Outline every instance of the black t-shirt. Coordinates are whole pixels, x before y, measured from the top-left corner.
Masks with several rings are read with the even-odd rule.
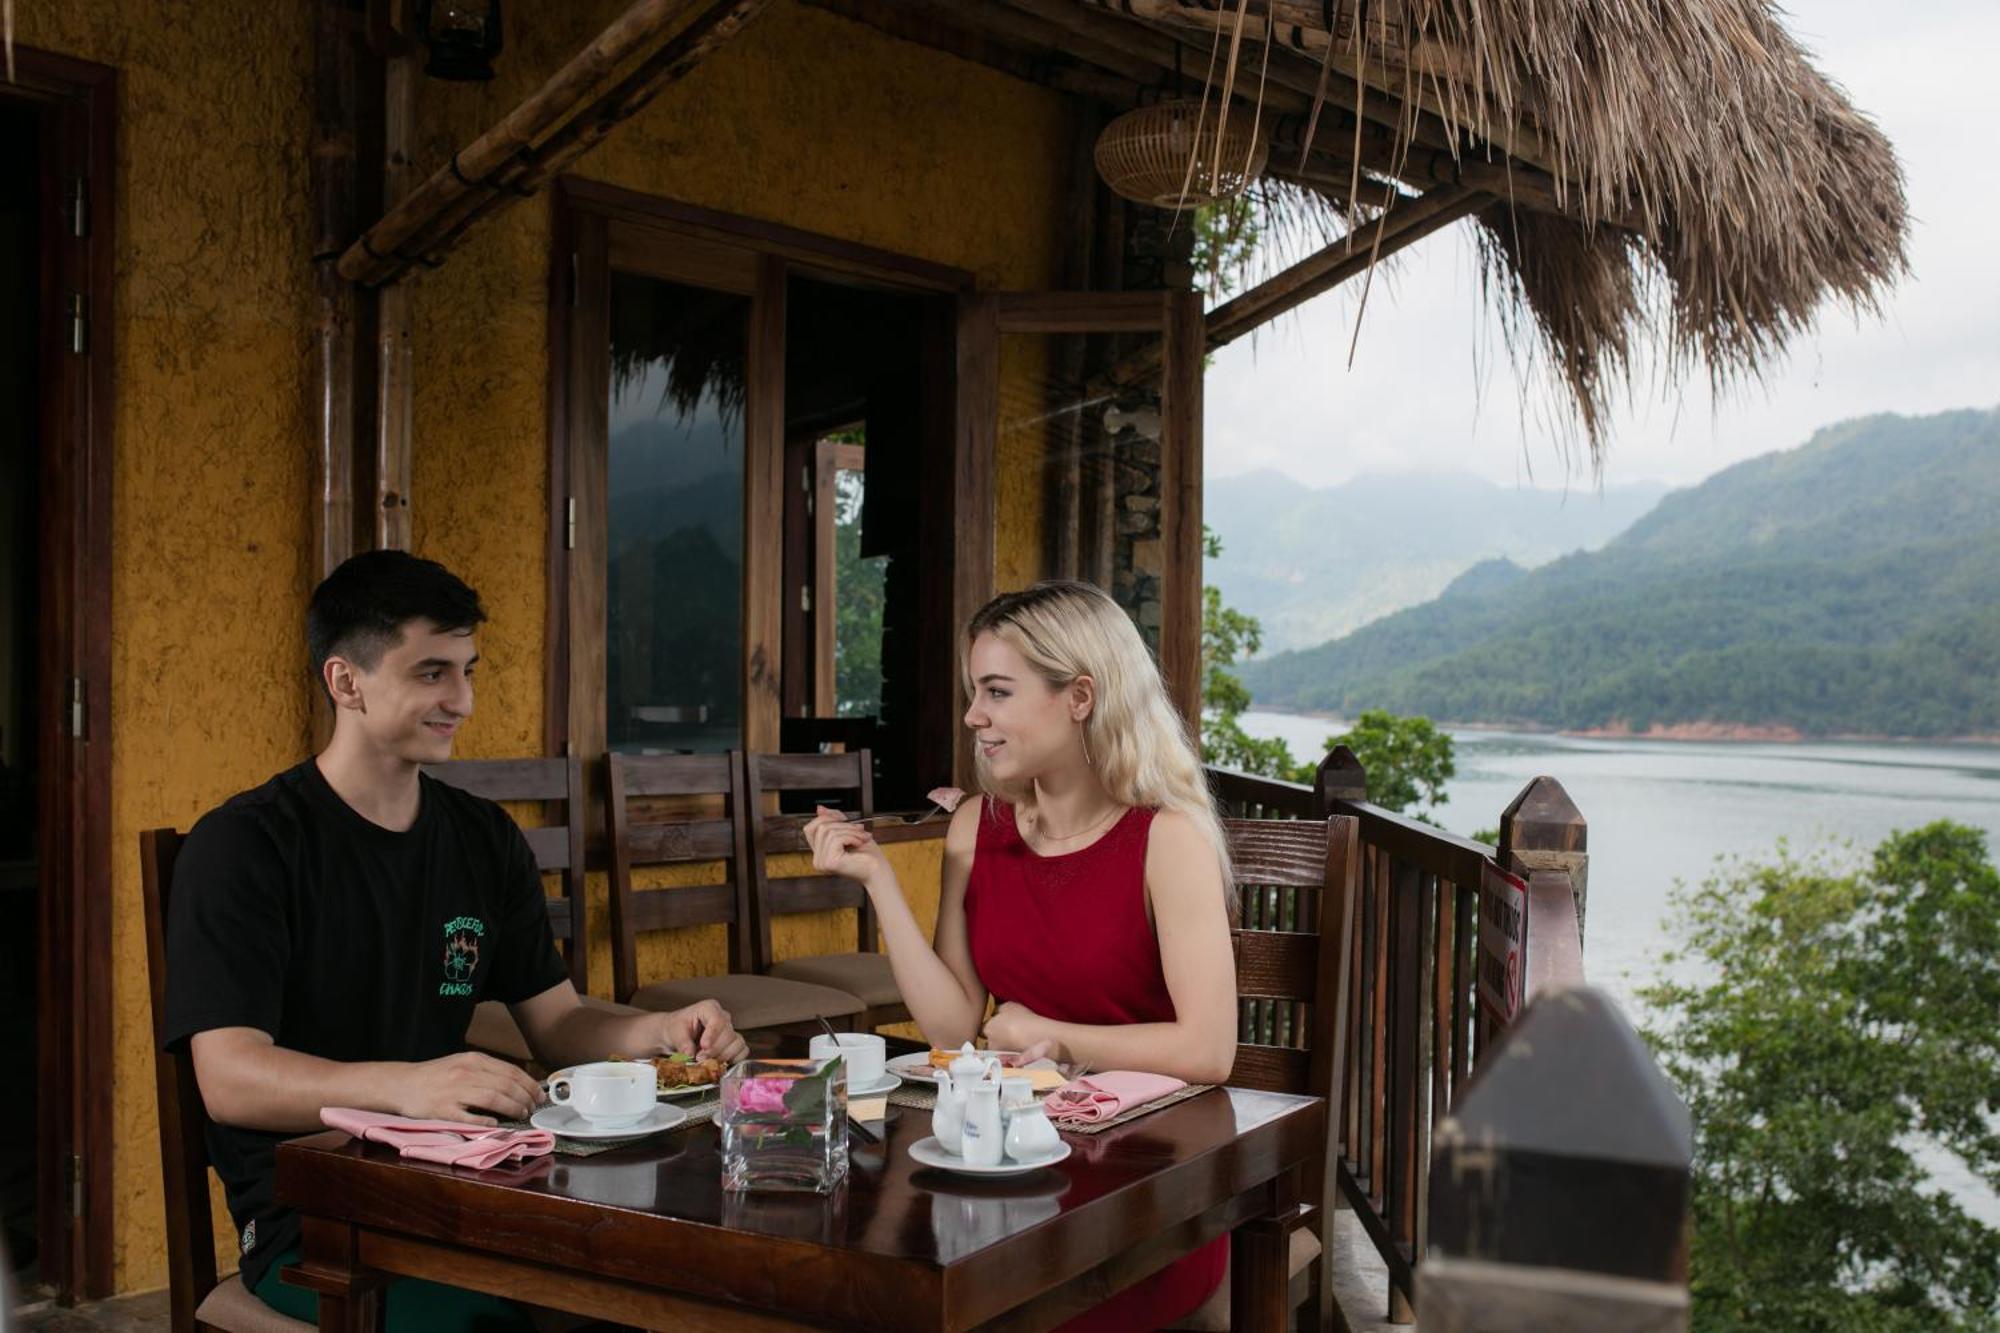
[[[310,760],[227,802],[198,821],[176,860],[168,927],[167,1042],[183,1050],[194,1033],[245,1026],[267,1032],[280,1047],[337,1061],[425,1061],[462,1051],[472,1010],[480,1000],[516,1003],[548,990],[567,975],[552,938],[542,886],[531,849],[517,827],[499,806],[423,776],[418,819],[408,831],[393,832],[372,823],[342,801]],[[243,1279],[252,1287],[298,1234],[297,1218],[274,1202],[275,1146],[290,1135],[211,1124],[207,1143],[241,1241]]]

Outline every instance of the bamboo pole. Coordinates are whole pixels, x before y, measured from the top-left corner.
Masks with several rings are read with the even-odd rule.
[[[411,544],[412,418],[413,371],[410,323],[410,278],[406,276],[379,289],[377,311],[377,399],[375,541],[377,549],[409,550]],[[385,67],[383,200],[390,208],[407,196],[414,173],[411,160],[417,69],[404,29],[391,39],[397,44]]]
[[[314,112],[310,183],[314,203],[315,361],[315,423],[314,460],[318,494],[311,513],[311,579],[315,585],[351,554],[354,536],[353,465],[355,442],[355,341],[356,291],[336,270],[336,258],[354,235],[358,170],[356,138],[357,76],[355,40],[347,13],[338,0],[320,0],[315,9]],[[318,749],[330,738],[332,718],[324,694],[316,682],[310,688],[311,743]]]
[[[385,281],[400,265],[397,258],[414,232],[454,201],[480,189],[481,184],[550,129],[614,69],[659,35],[693,0],[638,0],[501,122],[477,138],[379,220],[340,257],[339,272],[349,281],[372,285]]]
[[[316,467],[319,497],[314,508],[312,577],[316,583],[352,553],[354,528],[353,481],[356,293],[336,272],[336,259],[353,235],[358,171],[356,137],[357,72],[354,33],[344,7],[336,0],[321,0],[316,9],[315,99],[311,177],[315,219],[316,379]]]
[[[409,237],[403,250],[384,271],[391,277],[407,268],[421,254],[430,262],[457,246],[476,223],[541,190],[572,163],[598,145],[619,124],[638,112],[665,88],[678,81],[730,39],[767,7],[769,0],[720,0],[647,58],[633,72],[555,132],[496,172],[489,192],[463,197]]]

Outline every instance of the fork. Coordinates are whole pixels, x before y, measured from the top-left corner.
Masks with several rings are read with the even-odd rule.
[[[905,826],[916,825],[927,821],[938,813],[943,812],[944,808],[940,803],[933,802],[927,810],[917,815],[885,814],[863,817],[858,814],[843,815],[844,822],[854,825],[864,825],[874,823],[890,823]]]

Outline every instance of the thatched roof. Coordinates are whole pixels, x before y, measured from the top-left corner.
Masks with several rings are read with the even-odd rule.
[[[1592,445],[1600,443],[1609,392],[1624,380],[1638,345],[1657,341],[1676,376],[1700,362],[1717,385],[1760,374],[1830,299],[1866,311],[1905,269],[1906,209],[1901,171],[1887,139],[1809,59],[1767,0],[1369,0],[1360,24],[1349,0],[1078,0],[1078,4],[1225,41],[1240,28],[1252,60],[1265,40],[1324,66],[1330,78],[1325,103],[1395,130],[1397,159],[1386,167],[1376,153],[1371,174],[1394,178],[1403,155],[1424,159],[1434,180],[1437,136],[1469,170],[1501,163],[1554,199],[1555,209],[1492,208],[1479,217],[1490,293],[1511,330],[1535,335],[1516,354],[1541,354],[1569,391]],[[1321,126],[1310,148],[1341,152],[1343,136]]]

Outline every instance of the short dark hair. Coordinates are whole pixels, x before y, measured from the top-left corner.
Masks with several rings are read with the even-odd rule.
[[[394,549],[365,552],[343,562],[319,584],[311,596],[307,613],[308,646],[315,676],[323,680],[325,661],[338,654],[371,671],[385,651],[400,641],[403,625],[415,619],[427,619],[443,631],[469,630],[487,620],[477,592],[440,564]]]

